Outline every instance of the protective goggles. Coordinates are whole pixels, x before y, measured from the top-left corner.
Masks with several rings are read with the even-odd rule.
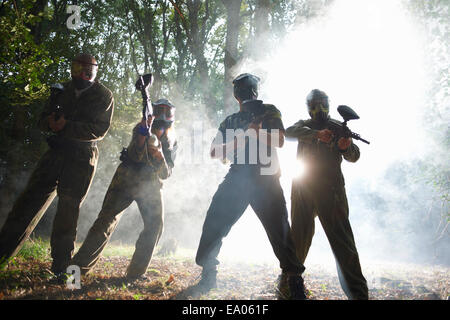
[[[317,99],[313,100],[309,105],[308,103],[308,108],[309,112],[323,112],[328,113],[329,111],[329,106],[328,99],[324,98],[322,99]]]
[[[98,65],[74,60],[72,63],[71,69],[71,73],[72,77],[82,78],[82,79],[91,81],[95,79],[97,73],[98,67]]]
[[[172,121],[160,120],[154,120],[152,124],[152,128],[158,130],[164,129],[164,130],[169,128],[171,127],[173,122]]]
[[[155,118],[155,120],[162,120],[170,122],[174,121],[175,113],[175,108],[167,105],[160,104],[158,105],[153,105],[153,115]]]

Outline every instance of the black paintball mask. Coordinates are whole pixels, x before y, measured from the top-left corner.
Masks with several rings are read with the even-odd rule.
[[[94,81],[96,77],[98,69],[98,65],[95,59],[92,55],[88,54],[79,54],[72,62],[71,71],[71,75],[73,83],[76,89],[81,90],[86,88],[90,86]]]
[[[329,104],[328,97],[325,92],[317,89],[313,89],[308,95],[306,99],[308,110],[309,114],[313,120],[321,123],[327,121],[329,117]]]
[[[253,100],[257,98],[258,94],[259,84],[260,78],[251,74],[247,73],[243,73],[236,77],[232,82],[234,87],[233,90],[234,97],[243,103],[245,100]]]
[[[175,109],[177,108],[166,99],[160,99],[153,103],[152,102],[154,121],[153,119],[152,128],[159,129],[169,129],[172,125],[175,119]]]

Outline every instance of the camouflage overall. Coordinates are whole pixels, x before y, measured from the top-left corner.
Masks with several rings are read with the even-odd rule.
[[[163,216],[162,179],[166,179],[171,175],[173,164],[172,158],[159,161],[150,157],[147,149],[152,147],[147,143],[148,137],[143,147],[139,147],[137,143],[138,134],[136,125],[133,131],[133,136],[128,148],[128,159],[119,165],[113,177],[104,199],[103,205],[98,217],[89,231],[83,244],[73,259],[71,263],[79,266],[84,274],[93,268],[98,261],[104,248],[108,242],[119,221],[123,212],[135,201],[138,207],[144,223],[144,227],[137,240],[133,257],[127,271],[127,277],[137,277],[143,275],[146,271],[163,229]],[[161,139],[163,148],[170,148],[173,152],[175,143],[170,142],[166,134]],[[168,156],[167,150],[163,155]]]
[[[292,234],[296,248],[298,258],[304,263],[310,247],[314,233],[314,219],[318,216],[331,246],[336,261],[340,283],[346,295],[351,299],[368,299],[368,290],[366,282],[361,270],[359,259],[351,227],[348,219],[349,211],[345,189],[345,183],[341,168],[342,158],[354,163],[359,159],[360,153],[359,149],[353,142],[345,152],[339,151],[336,141],[326,144],[318,141],[316,136],[318,131],[325,128],[312,120],[301,121],[286,129],[286,137],[298,139],[297,157],[305,164],[305,174],[301,177],[294,179],[292,186],[291,203],[291,222]]]
[[[98,155],[98,149],[95,142],[102,139],[108,131],[113,113],[113,96],[110,90],[96,82],[77,97],[72,82],[64,83],[65,91],[58,96],[58,103],[67,121],[65,127],[56,135],[51,138],[50,148],[41,158],[33,172],[25,189],[16,201],[4,224],[0,233],[0,258],[7,259],[17,254],[24,242],[31,233],[57,194],[58,196],[58,205],[51,236],[52,271],[56,273],[64,272],[73,253],[80,207],[87,194],[96,170]],[[39,125],[42,131],[50,131],[47,118],[52,112],[50,104],[47,104],[40,118]]]

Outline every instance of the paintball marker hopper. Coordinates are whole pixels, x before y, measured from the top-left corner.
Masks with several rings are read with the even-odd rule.
[[[150,74],[140,75],[135,84],[136,89],[139,91],[145,91],[152,85],[153,79],[151,72]]]
[[[353,109],[345,105],[339,105],[337,109],[338,112],[346,122],[350,120],[358,119],[360,118]]]
[[[331,130],[339,137],[349,137],[354,139],[359,140],[367,144],[370,144],[370,142],[360,137],[360,135],[351,131],[347,126],[347,122],[351,120],[360,119],[358,115],[353,109],[348,106],[344,105],[339,105],[337,109],[338,113],[341,115],[344,120],[344,122],[340,125],[332,121],[329,121],[329,125]]]

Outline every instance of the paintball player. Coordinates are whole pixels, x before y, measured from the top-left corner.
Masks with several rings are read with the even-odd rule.
[[[299,121],[286,130],[286,138],[298,140],[297,158],[306,166],[303,176],[293,179],[291,199],[291,214],[292,234],[296,247],[297,255],[301,262],[304,263],[314,235],[314,218],[318,216],[331,246],[336,261],[339,279],[345,293],[349,299],[368,299],[368,290],[365,278],[362,273],[353,235],[348,216],[349,211],[341,166],[342,158],[350,162],[356,162],[360,156],[359,148],[354,144],[351,138],[335,137],[327,127],[329,121],[337,121],[329,117],[329,107],[328,96],[322,91],[315,89],[308,94],[306,102],[311,119]]]
[[[91,54],[81,54],[73,58],[71,72],[72,80],[59,85],[57,92],[53,92],[40,117],[39,126],[42,131],[54,133],[47,140],[50,148],[41,158],[33,172],[24,191],[16,201],[0,232],[0,258],[4,263],[16,254],[29,236],[57,194],[58,204],[50,240],[52,261],[51,268],[57,279],[64,274],[73,253],[80,207],[87,194],[96,170],[99,153],[96,142],[103,139],[109,128],[113,113],[114,102],[112,92],[102,84],[95,80],[98,68],[96,60]]]
[[[134,127],[131,141],[127,149],[122,150],[121,162],[113,177],[104,199],[103,205],[98,217],[89,231],[83,244],[73,259],[71,264],[80,266],[83,275],[94,267],[117,225],[122,214],[135,200],[138,207],[144,223],[144,227],[135,245],[135,251],[126,272],[126,278],[134,280],[144,275],[150,263],[153,252],[157,244],[163,229],[163,213],[162,180],[170,177],[174,163],[177,145],[173,136],[172,123],[173,125],[175,107],[167,99],[161,99],[152,104],[153,113],[146,121],[145,117]]]
[[[201,279],[196,286],[197,291],[206,292],[216,286],[217,266],[219,262],[217,258],[222,244],[222,240],[242,215],[249,204],[263,224],[274,252],[279,261],[282,270],[280,288],[285,293],[281,298],[306,299],[302,275],[304,268],[295,255],[295,248],[290,233],[290,229],[284,195],[279,182],[280,173],[279,165],[273,174],[262,174],[263,165],[258,157],[254,164],[250,163],[251,153],[258,150],[249,150],[249,142],[242,144],[237,143],[237,133],[232,137],[228,137],[227,131],[248,133],[252,129],[256,134],[256,138],[263,141],[263,146],[271,150],[271,162],[278,161],[275,148],[284,144],[284,129],[279,110],[275,106],[268,104],[263,104],[261,100],[256,100],[258,93],[259,78],[246,72],[233,80],[234,96],[240,104],[240,110],[227,117],[220,125],[216,138],[212,141],[211,152],[211,157],[223,160],[227,158],[232,161],[229,171],[215,193],[206,215],[196,257],[196,263],[202,267]],[[238,158],[238,148],[245,148],[246,160],[242,164]],[[278,131],[278,139],[272,139],[272,135],[276,135]],[[230,145],[233,152],[226,152]],[[257,107],[250,110],[249,106]]]

